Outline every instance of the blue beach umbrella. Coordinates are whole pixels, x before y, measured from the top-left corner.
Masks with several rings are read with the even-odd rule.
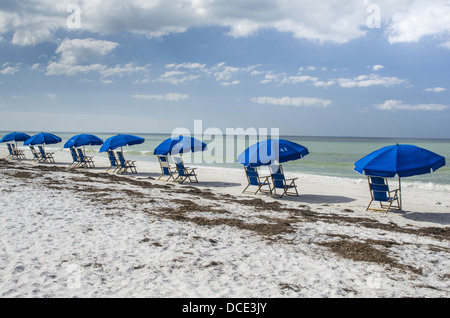
[[[24,145],[31,145],[50,144],[54,144],[58,143],[62,141],[62,139],[54,134],[41,132],[41,133],[35,135],[31,137],[24,142]]]
[[[426,149],[411,145],[398,145],[384,147],[369,154],[356,162],[354,170],[359,173],[371,176],[376,176],[390,178],[397,176],[400,178],[424,174],[434,171],[445,165],[445,158]]]
[[[261,141],[249,147],[242,153],[241,153],[236,161],[246,166],[250,164],[255,167],[263,165],[269,165],[275,162],[281,163],[299,159],[310,153],[307,148],[294,142],[282,139],[270,139]]]
[[[64,148],[75,148],[88,145],[101,145],[103,144],[103,140],[96,136],[91,134],[80,134],[72,137],[65,143]]]
[[[203,142],[193,137],[180,136],[176,137],[169,138],[165,140],[159,145],[154,149],[154,155],[169,155],[167,154],[173,155],[191,152],[203,151],[203,150],[207,149],[207,145]]]
[[[105,152],[109,150],[113,150],[120,147],[133,145],[140,144],[144,143],[145,139],[141,137],[136,136],[134,135],[120,134],[109,138],[104,142],[99,151],[100,152]]]
[[[20,132],[14,132],[6,135],[0,140],[0,143],[7,142],[16,141],[14,142],[21,141],[25,141],[31,137],[28,134]]]

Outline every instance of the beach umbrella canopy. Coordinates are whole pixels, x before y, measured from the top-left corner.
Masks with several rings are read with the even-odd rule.
[[[105,152],[109,150],[113,150],[120,147],[134,145],[144,143],[145,139],[141,137],[136,136],[134,135],[120,134],[109,138],[104,142],[99,151],[100,152]]]
[[[244,152],[240,154],[237,160],[240,163],[246,166],[250,165],[257,167],[257,166],[273,164],[275,162],[281,163],[299,159],[310,153],[307,148],[294,142],[282,139],[270,139],[261,141],[247,148]]]
[[[61,142],[62,140],[61,138],[53,134],[49,133],[42,132],[40,133],[35,135],[31,137],[24,142],[24,145],[30,145],[49,144],[55,144]]]
[[[16,141],[14,142],[21,141],[25,141],[31,137],[28,134],[20,132],[14,132],[6,135],[0,140],[0,143],[7,142]]]
[[[201,151],[207,149],[207,145],[203,142],[193,137],[180,136],[176,137],[169,138],[165,140],[159,145],[154,149],[154,155],[166,155],[170,154],[172,155],[190,152],[194,152]]]
[[[426,149],[411,145],[398,145],[384,147],[369,154],[356,162],[354,170],[361,174],[372,176],[386,177],[389,178],[397,176],[400,178],[429,173],[436,170],[445,165],[445,158]]]
[[[103,140],[96,136],[91,134],[80,134],[72,137],[65,143],[64,148],[74,148],[89,145],[101,145],[103,144]]]

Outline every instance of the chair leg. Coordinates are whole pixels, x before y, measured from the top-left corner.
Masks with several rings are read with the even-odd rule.
[[[373,201],[373,199],[372,199],[366,209],[366,211],[368,211]]]
[[[191,172],[190,174],[189,172],[189,181],[192,183],[198,183],[197,175],[196,174],[194,170],[194,168]],[[192,177],[195,181],[194,181],[190,178]]]
[[[285,191],[284,189],[282,194],[278,194],[276,193],[276,189],[275,186],[269,194],[272,196],[274,196],[280,199],[285,195],[285,193],[286,189]]]
[[[188,175],[183,176],[185,177],[180,177],[180,182],[179,180],[180,184],[181,184],[185,182],[189,177]]]
[[[157,181],[158,180],[166,181],[170,181],[170,179],[174,179],[175,182],[175,176],[174,178],[173,174],[171,174],[166,178],[168,179],[163,180],[165,179],[161,179],[166,175],[163,173],[158,177]]]
[[[242,192],[242,193],[246,193],[244,192],[249,188],[250,184],[248,184],[244,189]]]

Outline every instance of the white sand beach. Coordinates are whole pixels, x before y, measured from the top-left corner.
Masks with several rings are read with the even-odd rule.
[[[138,173],[120,175],[104,172],[109,166],[105,153],[94,157],[96,168],[68,170],[71,159],[69,151],[55,154],[56,164],[38,164],[30,161],[0,160],[0,295],[4,298],[27,297],[168,297],[275,298],[332,297],[340,298],[361,297],[450,297],[450,187],[426,186],[403,181],[402,195],[404,211],[374,212],[364,210],[370,200],[366,178],[351,179],[291,173],[285,169],[286,177],[296,177],[300,196],[277,198],[240,193],[247,183],[243,170],[201,167],[196,170],[200,182],[181,184],[156,180],[161,172],[158,163],[136,162]],[[7,156],[7,149],[0,145],[0,159]],[[27,158],[31,158],[30,150],[25,150]]]

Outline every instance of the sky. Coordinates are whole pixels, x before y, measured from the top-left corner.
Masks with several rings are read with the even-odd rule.
[[[194,121],[201,121],[201,129],[214,128],[224,132],[228,129],[279,129],[280,135],[381,137],[450,138],[450,0],[353,1],[343,0],[316,1],[290,0],[80,0],[58,1],[42,0],[2,1],[0,5],[0,131],[171,133],[174,129],[183,128],[194,131]]]

